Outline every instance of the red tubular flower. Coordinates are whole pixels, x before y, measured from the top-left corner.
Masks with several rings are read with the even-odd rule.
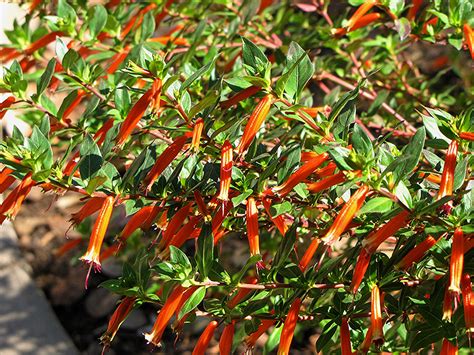
[[[455,231],[453,237],[452,244],[452,248],[450,262],[450,266],[449,291],[452,293],[458,295],[460,292],[460,284],[463,270],[464,262],[464,234],[462,228],[458,227]]]
[[[462,275],[461,284],[461,288],[463,303],[465,324],[467,331],[471,337],[474,333],[474,296],[472,290],[472,285],[470,275],[466,273]]]
[[[8,168],[4,168],[0,173],[0,193],[2,193],[11,186],[16,179],[14,176],[10,175],[13,171],[13,170]]]
[[[117,141],[117,145],[122,145],[130,135],[138,123],[145,113],[150,103],[157,97],[161,97],[162,80],[157,78],[153,83],[152,87],[138,100],[129,112],[126,118],[122,123],[121,127],[116,139]]]
[[[97,145],[100,147],[104,141],[106,137],[107,132],[113,127],[114,123],[115,122],[113,118],[111,118],[107,120],[97,132],[93,135],[94,140],[97,140]]]
[[[258,216],[258,212],[255,199],[251,197],[247,199],[246,213],[247,231],[248,243],[249,241],[250,255],[252,256],[260,254],[259,243],[259,233]]]
[[[120,66],[127,57],[130,51],[129,47],[126,47],[120,52],[116,54],[112,57],[112,60],[110,65],[107,71],[108,74],[112,74],[115,73]]]
[[[86,94],[87,93],[83,90],[78,90],[77,94],[75,98],[72,102],[65,110],[62,116],[62,120],[67,122],[67,120],[69,116],[75,109],[80,103]]]
[[[313,151],[309,151],[307,152],[301,152],[301,155],[300,160],[303,162],[307,162],[320,156],[318,155],[321,155]]]
[[[438,194],[438,200],[445,196],[452,195],[453,191],[454,179],[454,175],[456,164],[456,160],[458,149],[458,141],[452,140],[449,146],[446,156],[442,175],[441,182]]]
[[[365,274],[369,265],[371,257],[371,254],[367,252],[366,248],[362,248],[356,263],[352,278],[350,289],[353,294],[357,292]]]
[[[304,272],[309,264],[317,249],[320,243],[320,239],[316,238],[314,238],[305,252],[299,263],[299,267],[302,272]]]
[[[13,105],[16,101],[15,97],[11,96],[10,96],[0,103],[0,120],[6,115],[7,111],[8,108]]]
[[[190,213],[191,211],[192,201],[181,208],[174,214],[163,233],[162,238],[160,242],[160,247],[164,247],[164,246],[168,245],[171,239],[178,231],[183,222]]]
[[[222,355],[230,355],[232,350],[232,346],[235,328],[234,324],[235,322],[236,321],[231,321],[231,323],[227,324],[224,329],[219,342],[219,353]]]
[[[312,118],[316,118],[319,113],[324,113],[328,111],[328,106],[321,106],[319,107],[302,107],[301,110],[306,113],[310,115]],[[303,156],[303,152],[302,155]],[[302,158],[303,161],[303,157]]]
[[[131,312],[136,301],[136,297],[126,297],[122,299],[119,305],[114,312],[109,320],[107,329],[104,334],[100,338],[101,342],[106,345],[109,345],[113,340],[122,323],[123,323],[130,313]]]
[[[255,345],[257,341],[269,328],[275,324],[274,320],[267,319],[263,319],[262,318],[261,323],[256,331],[248,336],[245,340],[245,342],[248,348],[253,348]]]
[[[329,162],[326,166],[315,171],[314,174],[316,177],[321,178],[328,177],[334,175],[334,173],[337,167],[335,163],[331,162]]]
[[[271,106],[273,101],[273,97],[272,94],[267,94],[257,105],[252,113],[244,130],[244,132],[237,148],[237,153],[240,155],[244,153],[248,148],[255,137],[257,133],[269,112]]]
[[[202,118],[200,118],[196,120],[196,121],[193,128],[193,133],[191,146],[194,151],[198,151],[199,150],[202,133],[204,125],[204,122]]]
[[[206,221],[210,221],[211,219],[207,206],[202,196],[199,191],[195,190],[193,193],[196,203],[198,207],[199,212],[201,215]]]
[[[348,33],[367,26],[372,23],[380,19],[383,16],[379,13],[374,13],[376,12],[369,14],[363,16],[355,22],[353,26],[350,28],[338,28],[334,30],[333,29],[333,33],[336,37],[340,37]]]
[[[29,10],[30,14],[31,13],[42,3],[42,0],[33,0],[30,5]]]
[[[156,15],[155,18],[156,28],[158,28],[162,20],[166,17],[168,13],[168,9],[174,1],[175,0],[168,0],[165,4],[161,12]]]
[[[426,34],[428,29],[428,26],[436,26],[438,23],[438,17],[434,17],[425,22],[422,29],[421,34]]]
[[[224,201],[221,205],[216,211],[214,216],[212,219],[211,223],[212,231],[214,238],[215,238],[221,227],[223,222],[233,207],[231,200],[227,201]]]
[[[370,349],[370,347],[372,343],[372,334],[373,332],[372,327],[369,327],[363,342],[360,346],[359,350],[363,353],[367,353]]]
[[[413,0],[412,3],[412,5],[409,10],[407,15],[407,19],[411,21],[413,21],[415,18],[423,2],[423,0]]]
[[[237,292],[235,294],[227,303],[227,307],[231,309],[235,308],[245,297],[253,291],[252,289],[248,288],[239,288]],[[247,283],[252,284],[257,284],[258,280],[258,279],[254,277],[251,277],[246,280]]]
[[[474,32],[467,22],[465,23],[463,27],[464,37],[465,42],[470,52],[471,56],[471,57],[474,61]]]
[[[130,236],[133,232],[140,228],[145,229],[151,225],[158,214],[160,207],[156,205],[149,205],[151,206],[146,206],[141,209],[133,215],[127,223],[122,231],[119,235],[120,241],[121,243],[126,241]]]
[[[231,182],[232,175],[233,157],[233,148],[230,142],[226,140],[223,145],[221,151],[220,181],[220,189],[218,199],[222,201],[227,201],[229,198],[229,193]]]
[[[188,46],[189,44],[188,40],[186,38],[178,37],[166,36],[163,36],[159,37],[151,38],[147,39],[147,42],[151,42],[160,43],[164,45],[171,43],[178,46]]]
[[[263,10],[272,5],[273,1],[274,0],[261,0],[260,2],[260,6],[258,12],[259,13],[261,13]]]
[[[453,311],[452,303],[453,299],[453,295],[449,292],[449,288],[447,286],[445,289],[443,300],[443,315],[442,319],[450,322],[452,317]]]
[[[301,303],[301,298],[296,298],[293,302],[286,317],[281,334],[279,346],[277,354],[280,355],[289,355],[290,348],[298,318],[298,314],[300,309]]]
[[[194,216],[189,219],[189,222],[184,225],[176,234],[176,235],[172,237],[170,242],[168,244],[179,248],[192,234],[197,224],[201,219],[201,216]]]
[[[251,86],[236,94],[227,100],[220,103],[220,105],[223,109],[227,109],[231,107],[248,98],[253,96],[262,90],[261,87],[255,86]]]
[[[87,217],[98,211],[102,206],[104,201],[104,197],[92,197],[86,202],[78,212],[72,214],[72,218],[70,220],[72,223],[76,225],[80,223]]]
[[[474,133],[472,132],[461,132],[460,131],[459,136],[461,139],[471,141],[471,142],[474,141]]]
[[[363,240],[362,244],[365,249],[371,254],[375,252],[382,242],[394,234],[408,223],[409,211],[403,210],[384,225],[376,230],[372,232]]]
[[[201,355],[205,354],[206,350],[207,349],[216,329],[218,325],[218,321],[211,321],[205,329],[199,338],[194,349],[192,353],[192,355]]]
[[[64,33],[60,31],[55,31],[45,35],[31,44],[25,51],[26,56],[27,55],[31,55],[37,50],[46,46],[50,43],[56,40],[56,37],[64,35]]]
[[[419,175],[420,177],[425,179],[431,182],[439,185],[440,183],[441,185],[441,177],[430,173],[425,173],[421,172]]]
[[[100,252],[103,242],[109,223],[115,201],[115,197],[109,196],[104,199],[97,218],[93,227],[89,242],[88,248],[86,252],[80,259],[87,263],[96,270],[100,270],[101,265],[100,260]],[[87,278],[86,280],[86,288],[87,286]]]
[[[351,17],[348,21],[348,22],[346,26],[348,30],[351,30],[360,19],[377,4],[378,1],[374,0],[368,0],[363,3],[356,11]]]
[[[272,191],[282,197],[290,193],[295,186],[304,180],[329,158],[329,155],[326,153],[322,153],[315,158],[303,164],[296,172],[289,176],[289,177],[282,185],[272,188]]]
[[[36,183],[32,178],[32,172],[26,174],[19,185],[9,194],[3,202],[0,207],[0,224],[2,224],[6,217],[11,219],[15,218],[18,213],[20,209],[22,204],[31,190],[31,189]]]
[[[189,313],[185,314],[180,318],[178,318],[181,310],[183,306],[186,302],[194,293],[198,288],[197,286],[192,286],[185,291],[175,312],[175,321],[172,326],[173,331],[176,333],[180,333],[182,329],[189,314]]]
[[[346,178],[343,172],[339,172],[339,173],[333,175],[325,178],[319,181],[307,184],[307,188],[309,192],[315,193],[323,191],[331,187],[342,183],[346,181]]]
[[[382,303],[380,295],[380,291],[377,285],[373,285],[371,292],[371,320],[372,338],[372,342],[379,343],[383,343],[383,328],[382,307]]]
[[[336,241],[345,230],[352,220],[354,216],[357,212],[362,206],[365,200],[366,196],[369,191],[369,187],[363,184],[350,198],[345,205],[344,205],[326,234],[322,239],[324,243],[329,245]]]
[[[100,256],[100,260],[103,261],[118,253],[120,249],[121,246],[120,243],[115,243],[110,246],[106,248],[101,252]]]
[[[422,259],[426,252],[432,248],[437,242],[437,240],[431,236],[429,236],[419,244],[407,254],[404,257],[396,266],[397,268],[402,270],[406,270],[410,267],[415,263]]]
[[[342,320],[340,330],[341,352],[342,355],[352,355],[352,349],[350,336],[350,332],[347,318],[342,316]]]
[[[143,20],[144,15],[148,12],[152,10],[158,6],[154,3],[152,3],[140,10],[136,15],[132,17],[126,25],[125,25],[120,34],[120,39],[123,40],[134,27],[136,27],[140,26]]]
[[[122,0],[109,0],[105,5],[105,6],[107,9],[111,9],[119,5],[121,1]]]
[[[266,197],[262,198],[263,205],[267,213],[271,220],[277,228],[282,235],[285,236],[286,232],[287,232],[288,228],[282,215],[278,215],[277,217],[272,217],[271,212],[271,199],[269,198],[264,198]]]
[[[144,181],[146,191],[149,191],[156,180],[166,168],[167,168],[180,152],[184,146],[188,138],[186,134],[175,139],[172,144],[165,149],[157,159],[154,165],[145,178]]]
[[[442,347],[440,355],[457,355],[458,353],[458,347],[450,342],[449,340],[445,339],[443,339]]]
[[[78,238],[70,240],[63,245],[58,249],[56,250],[55,254],[58,256],[62,256],[69,252],[71,250],[82,244],[83,240],[82,238]]]
[[[151,333],[146,333],[145,338],[148,342],[158,346],[161,340],[164,331],[169,321],[175,312],[179,305],[186,289],[180,285],[174,289],[168,297],[163,307],[159,313],[157,318],[153,326]]]

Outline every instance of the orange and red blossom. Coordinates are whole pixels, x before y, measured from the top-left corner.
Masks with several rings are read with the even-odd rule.
[[[372,338],[372,342],[378,343],[383,342],[383,328],[382,307],[382,303],[380,295],[380,291],[377,285],[373,285],[371,292],[371,320]]]
[[[237,147],[237,152],[239,155],[245,152],[248,148],[253,140],[268,114],[273,101],[273,97],[272,94],[267,94],[257,105],[251,115],[244,130],[242,137]]]
[[[365,248],[362,248],[357,260],[356,263],[351,282],[350,289],[353,294],[357,292],[365,274],[370,263],[371,255]]]
[[[444,292],[443,301],[443,308],[442,306],[443,314],[442,319],[450,322],[453,314],[453,309],[452,305],[453,301],[453,295],[449,292],[449,288],[447,287],[446,287]]]
[[[145,113],[150,103],[154,100],[159,103],[160,102],[159,97],[161,96],[162,80],[157,78],[153,83],[152,87],[138,100],[129,112],[127,116],[123,122],[122,121],[121,127],[116,139],[117,145],[122,145],[130,135],[138,123]]]
[[[365,249],[371,254],[375,252],[382,242],[383,242],[407,224],[410,213],[409,211],[403,210],[384,225],[380,227],[376,230],[372,232],[363,240],[362,244]]]
[[[342,317],[341,325],[340,330],[341,352],[341,355],[352,355],[352,348],[351,343],[349,326],[347,317]]]
[[[148,342],[158,346],[161,340],[164,331],[169,321],[175,312],[179,305],[186,289],[180,285],[174,289],[168,297],[162,309],[161,309],[150,333],[146,333],[145,338]]]
[[[337,37],[339,37],[344,35],[348,33],[367,26],[368,25],[380,19],[383,16],[379,13],[372,13],[363,16],[355,22],[353,26],[349,28],[344,27],[335,29],[331,32]]]
[[[320,239],[318,238],[314,238],[305,252],[303,256],[299,262],[299,267],[302,272],[304,272],[308,266],[315,253],[318,248],[320,243]]]
[[[262,90],[260,87],[255,86],[251,86],[241,91],[233,96],[227,100],[220,103],[220,106],[224,109],[230,108],[232,106],[236,104],[237,104],[245,99],[250,97]]]
[[[192,353],[192,355],[201,355],[205,354],[211,340],[218,325],[218,321],[211,321],[205,329],[199,338],[194,349]]]
[[[247,231],[248,243],[249,241],[250,255],[252,256],[260,254],[259,243],[259,233],[258,216],[258,212],[255,199],[251,197],[247,199],[246,213]]]
[[[363,3],[356,11],[351,17],[348,21],[346,26],[348,30],[351,30],[360,19],[377,4],[378,0],[368,0]]]
[[[450,262],[449,277],[449,291],[456,295],[460,293],[460,286],[464,263],[464,234],[462,228],[458,227],[454,232],[452,240],[452,246]]]
[[[326,177],[316,182],[307,183],[307,190],[310,192],[315,193],[323,191],[331,187],[342,183],[346,181],[346,178],[343,172],[339,172],[339,173]]]
[[[474,132],[461,132],[460,131],[459,136],[461,139],[471,141],[471,142],[474,141]],[[1,119],[1,115],[0,117]]]
[[[173,216],[167,225],[163,233],[162,238],[160,242],[160,246],[163,247],[167,245],[170,241],[173,236],[179,229],[183,223],[186,218],[187,218],[191,211],[192,202],[190,202],[179,209]]]
[[[397,263],[396,267],[402,270],[406,270],[412,266],[415,263],[422,259],[426,252],[432,248],[438,241],[430,235],[429,236],[406,254],[401,261]]]
[[[231,323],[227,324],[224,329],[221,336],[219,343],[219,353],[222,355],[230,355],[232,350],[232,346],[234,335],[235,327],[234,325],[235,321],[231,321]]]
[[[467,22],[465,23],[463,27],[464,37],[465,42],[470,52],[471,56],[471,57],[474,61],[474,32]]]
[[[248,288],[239,288],[237,292],[233,296],[227,303],[227,307],[231,309],[238,305],[245,297],[253,291],[252,289]],[[247,283],[252,284],[257,284],[258,280],[258,279],[254,277],[251,277],[246,280]]]
[[[146,206],[142,208],[131,217],[120,234],[119,237],[121,243],[127,240],[133,232],[140,228],[144,229],[148,229],[151,225],[161,209],[158,205],[149,205],[151,206]]]
[[[262,319],[260,324],[257,330],[253,333],[249,334],[249,335],[245,340],[247,347],[252,348],[254,347],[257,341],[270,327],[274,325],[276,321],[274,320],[266,319]]]
[[[445,338],[443,341],[440,355],[457,355],[458,353],[458,347]]]
[[[279,215],[275,217],[274,218],[271,214],[271,199],[267,197],[263,197],[262,200],[263,205],[267,213],[271,220],[283,236],[285,235],[288,228],[283,217],[283,215]]]
[[[93,227],[89,242],[88,248],[86,252],[80,259],[94,266],[95,269],[100,270],[101,263],[100,262],[100,252],[103,242],[109,223],[112,214],[113,208],[115,201],[115,197],[109,196],[104,199],[97,218]]]
[[[70,221],[74,224],[78,224],[82,222],[85,218],[100,210],[101,207],[104,201],[104,197],[100,197],[94,196],[96,197],[91,197],[81,208],[78,212],[73,213],[71,218]]]
[[[101,342],[107,345],[111,343],[121,325],[125,320],[131,312],[136,301],[136,297],[126,297],[122,299],[119,305],[114,312],[109,320],[107,329],[104,334],[100,337]]]
[[[277,194],[280,196],[284,196],[291,192],[294,187],[298,184],[306,179],[310,175],[322,164],[330,157],[327,153],[323,153],[312,159],[306,162],[295,172],[289,176],[289,177],[282,185],[272,188],[272,192]]]
[[[172,144],[165,149],[157,159],[155,163],[145,178],[144,183],[147,191],[151,190],[151,187],[156,180],[166,168],[167,168],[180,152],[184,146],[188,138],[186,134],[175,139]]]
[[[229,193],[231,182],[232,175],[233,157],[233,149],[231,144],[227,139],[223,145],[221,149],[221,154],[220,177],[220,189],[218,199],[222,201],[227,201],[229,197]]]
[[[25,55],[30,55],[34,53],[37,49],[43,48],[50,43],[54,41],[55,41],[57,36],[62,36],[63,32],[59,31],[55,31],[45,35],[31,44],[25,51]]]
[[[4,168],[0,173],[0,193],[3,193],[6,189],[10,187],[16,179],[14,176],[10,175],[13,171],[13,170],[8,168]]]
[[[0,119],[1,119],[6,115],[7,111],[8,108],[16,102],[16,101],[15,97],[11,96],[10,96],[0,103]]]
[[[456,160],[458,149],[458,143],[456,140],[452,140],[448,148],[445,160],[442,176],[437,198],[440,199],[445,196],[452,195],[453,191],[454,181],[454,174],[456,166]]]
[[[200,118],[196,120],[196,121],[193,128],[193,132],[191,145],[191,149],[195,151],[199,150],[202,133],[204,125],[204,119]]]
[[[363,184],[350,198],[344,205],[331,226],[325,235],[322,239],[324,243],[329,245],[335,242],[346,229],[359,209],[361,208],[369,191],[369,187]]]
[[[461,288],[463,304],[464,312],[465,325],[467,330],[470,334],[471,338],[474,334],[474,296],[472,290],[472,285],[470,276],[468,273],[464,273],[461,280]]]
[[[8,217],[12,219],[16,217],[20,209],[22,204],[31,190],[31,189],[36,183],[32,178],[32,173],[28,172],[24,177],[19,185],[7,196],[3,202],[0,207],[0,224],[2,224],[5,218]]]
[[[410,8],[407,15],[407,19],[411,21],[415,19],[417,13],[423,2],[423,0],[414,0],[412,1],[412,5]]]
[[[277,354],[280,355],[288,355],[290,352],[290,348],[298,318],[299,311],[301,306],[301,298],[296,298],[291,305],[288,313],[284,322],[283,328],[281,334],[279,346]]]
[[[362,343],[359,348],[360,351],[365,354],[368,352],[372,343],[372,335],[373,331],[372,326],[370,326]]]

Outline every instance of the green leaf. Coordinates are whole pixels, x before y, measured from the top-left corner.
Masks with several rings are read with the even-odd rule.
[[[188,78],[184,81],[180,88],[180,92],[182,92],[192,85],[196,80],[207,73],[210,69],[214,67],[215,61],[218,58],[214,58],[213,60],[202,67],[195,72]]]
[[[352,136],[352,142],[355,148],[358,153],[362,154],[368,158],[373,158],[374,154],[373,147],[372,143],[369,137],[366,133],[360,126],[359,124],[355,124]]]
[[[278,249],[273,262],[273,265],[277,270],[281,268],[288,259],[288,257],[292,251],[294,247],[296,240],[296,229],[298,223],[294,222],[290,229],[287,232],[283,238]]]
[[[253,43],[246,38],[242,37],[242,56],[245,68],[246,68],[250,75],[254,76],[256,75],[263,76],[267,66],[269,66],[269,62],[267,58],[263,52]]]
[[[195,259],[196,259],[197,266],[201,276],[201,279],[207,279],[211,268],[213,264],[214,256],[214,239],[212,233],[212,228],[209,223],[205,223],[202,227],[201,232],[198,238],[197,243],[197,247]]]
[[[77,95],[77,90],[73,90],[70,94],[69,93],[63,101],[58,111],[57,116],[61,120],[64,114],[64,113],[67,109],[73,102],[76,99]]]
[[[40,96],[48,86],[50,82],[53,75],[56,63],[56,59],[52,58],[48,63],[46,68],[42,75],[41,76],[37,84],[37,95]]]
[[[245,190],[243,193],[231,199],[232,201],[233,206],[236,207],[239,205],[250,196],[253,192],[253,190]]]
[[[89,12],[90,15],[89,20],[89,24],[90,36],[95,39],[97,35],[102,31],[105,26],[107,22],[107,15],[108,17],[107,11],[104,6],[100,5],[95,5]]]
[[[252,255],[247,261],[243,268],[237,273],[232,276],[232,283],[234,284],[238,284],[248,270],[250,268],[256,264],[257,262],[262,260],[261,255]]]
[[[332,320],[324,327],[321,334],[316,342],[316,348],[317,352],[321,352],[323,348],[327,345],[333,336],[336,332],[338,328],[335,322]]]
[[[273,218],[274,218],[284,213],[288,212],[292,210],[292,205],[289,201],[285,201],[282,203],[278,204],[274,204],[272,205],[270,210]]]
[[[362,84],[362,81],[355,89],[343,95],[334,105],[328,119],[332,123],[333,127],[332,131],[334,134],[344,140],[347,138],[349,127],[355,120],[356,109],[355,105],[359,92],[359,88]]]
[[[192,269],[192,266],[188,258],[184,252],[174,246],[169,246],[170,254],[170,261],[174,264],[176,264],[182,266],[184,271],[189,273]]]
[[[371,213],[383,213],[387,212],[391,210],[393,204],[392,200],[386,197],[375,197],[364,204],[364,206],[359,210],[358,214],[359,216],[364,214]]]
[[[28,140],[28,146],[35,160],[35,170],[41,170],[46,169],[46,170],[51,168],[53,164],[53,154],[51,146],[49,141],[46,137],[41,131],[38,126],[34,126],[33,131],[31,136]]]
[[[101,168],[103,163],[103,159],[99,148],[96,143],[91,136],[87,134],[83,143],[81,144],[80,153],[81,158],[78,164],[79,169],[81,176],[81,178],[86,180],[92,178],[99,172]]]
[[[156,23],[153,15],[152,12],[147,12],[143,18],[143,20],[142,24],[139,29],[139,42],[144,42],[149,38],[152,36],[155,31]]]
[[[195,309],[203,300],[206,294],[206,288],[207,287],[204,286],[200,287],[195,291],[193,293],[184,304],[179,312],[178,317],[178,319],[182,319],[184,315],[185,315]]]

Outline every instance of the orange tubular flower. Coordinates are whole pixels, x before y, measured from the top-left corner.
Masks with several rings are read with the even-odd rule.
[[[407,224],[410,213],[409,211],[403,210],[384,225],[371,233],[363,240],[362,244],[365,249],[371,254],[375,252],[382,242],[383,242]]]
[[[445,196],[452,195],[453,191],[454,178],[454,174],[456,165],[456,160],[458,149],[458,141],[452,140],[447,151],[445,162],[443,170],[441,182],[438,194],[438,200]]]
[[[163,247],[169,244],[170,241],[174,234],[176,234],[186,218],[190,214],[191,210],[192,203],[190,202],[181,208],[174,214],[163,233],[162,239],[160,242],[160,246]]]
[[[67,119],[69,116],[80,103],[86,94],[87,93],[83,90],[79,90],[75,98],[72,102],[65,110],[63,114],[62,119],[63,121],[67,121]]]
[[[316,251],[317,250],[320,243],[320,239],[316,238],[314,238],[305,252],[299,263],[299,267],[302,272],[304,272],[309,264]]]
[[[458,353],[458,347],[450,342],[449,340],[445,339],[443,339],[442,347],[440,355],[457,355]]]
[[[352,220],[354,216],[357,212],[362,206],[369,191],[369,186],[363,185],[356,191],[342,208],[331,226],[322,240],[325,244],[329,245],[336,241],[345,230]]]
[[[155,16],[156,29],[157,28],[158,28],[162,20],[166,17],[168,13],[168,9],[174,1],[175,0],[168,0],[165,4],[161,12]]]
[[[436,184],[441,184],[441,177],[430,173],[424,173],[422,172],[418,175],[422,178],[424,178],[429,181]]]
[[[224,201],[221,205],[216,211],[214,216],[212,219],[211,223],[212,231],[214,238],[215,238],[221,227],[223,222],[233,207],[231,200],[227,201]]]
[[[103,344],[108,345],[112,342],[115,336],[121,325],[125,320],[131,312],[136,301],[136,297],[126,297],[122,299],[119,305],[114,312],[109,320],[107,329],[100,339]]]
[[[16,179],[14,176],[10,175],[13,171],[13,170],[8,168],[4,168],[0,174],[0,193],[2,193],[11,186]]]
[[[192,355],[201,355],[205,354],[206,350],[207,349],[216,329],[218,325],[218,321],[211,321],[205,329],[199,338],[194,349],[192,353]]]
[[[198,151],[199,150],[202,133],[204,125],[204,122],[202,118],[199,118],[195,123],[193,129],[193,133],[191,146],[194,151]]]
[[[207,206],[202,196],[199,191],[195,190],[193,193],[196,203],[198,207],[199,212],[206,221],[210,221],[211,219]]]
[[[91,197],[78,212],[72,214],[72,217],[69,221],[76,225],[80,223],[87,217],[98,211],[101,207],[104,201],[104,197]]]
[[[252,113],[244,130],[244,132],[237,148],[237,151],[239,155],[244,153],[248,148],[253,140],[268,114],[273,101],[273,97],[272,94],[267,94],[257,105]]]
[[[261,323],[256,331],[248,336],[245,340],[245,342],[248,348],[253,348],[255,345],[257,341],[269,328],[275,324],[274,320],[267,319],[263,319],[262,321],[261,319]]]
[[[474,32],[467,22],[463,27],[464,36],[465,42],[470,52],[471,56],[471,57],[474,61]]]
[[[227,100],[220,103],[220,105],[223,109],[227,109],[231,107],[248,98],[253,96],[262,90],[261,87],[254,86],[250,86],[236,94]]]
[[[166,168],[167,168],[180,152],[184,146],[188,138],[186,134],[175,139],[172,144],[165,149],[157,159],[155,163],[152,168],[147,175],[144,180],[146,191],[149,191],[156,180]]]
[[[239,288],[237,292],[235,294],[227,303],[227,307],[231,309],[235,308],[245,297],[253,291],[252,289],[248,288]],[[257,284],[258,280],[258,279],[254,277],[251,277],[246,280],[247,283],[252,284]]]
[[[460,132],[459,135],[460,138],[464,140],[473,141],[474,141],[474,133],[472,132]],[[0,113],[0,117],[1,119],[1,115]]]
[[[303,164],[296,172],[289,176],[286,182],[279,186],[272,188],[272,192],[276,193],[281,197],[286,195],[291,192],[294,187],[298,184],[304,180],[329,158],[328,153],[324,153],[319,155],[315,158]]]
[[[453,314],[453,310],[452,303],[453,299],[452,295],[449,291],[448,287],[446,287],[445,290],[443,300],[443,315],[442,319],[450,322]]]
[[[460,286],[464,263],[464,234],[462,229],[459,226],[455,231],[453,236],[452,245],[451,257],[450,262],[450,268],[449,291],[454,294],[458,295],[460,292]]]
[[[154,3],[152,3],[142,9],[134,16],[129,21],[124,27],[121,32],[120,37],[121,40],[123,40],[131,30],[135,27],[140,26],[143,20],[144,15],[148,12],[152,10],[158,6]]]
[[[42,0],[33,0],[30,5],[29,10],[30,14],[31,13],[42,3]]]
[[[122,123],[120,130],[117,136],[117,145],[122,145],[130,135],[138,123],[145,113],[150,103],[157,97],[159,98],[161,95],[162,82],[161,79],[155,79],[155,80],[152,86],[135,104],[129,112],[126,118]]]
[[[159,206],[153,205],[149,205],[151,206],[146,206],[141,209],[133,215],[127,223],[122,231],[119,235],[120,241],[121,243],[126,241],[130,236],[133,232],[140,228],[147,229],[143,227],[150,227],[157,215],[160,210]]]
[[[432,248],[437,242],[437,240],[431,236],[429,236],[419,244],[406,255],[396,266],[398,269],[405,270],[409,268],[415,263],[422,259],[426,252]]]
[[[175,312],[179,305],[186,289],[180,285],[174,289],[168,297],[163,307],[159,313],[157,318],[153,326],[151,333],[146,333],[145,338],[148,342],[158,346],[161,340],[164,331],[169,321]]]
[[[26,56],[27,55],[31,55],[37,50],[46,46],[50,43],[56,40],[56,37],[64,35],[64,33],[60,31],[55,31],[45,35],[31,44],[25,51]]]
[[[247,235],[249,244],[250,252],[251,257],[260,253],[259,244],[259,233],[258,216],[258,212],[255,199],[251,197],[247,199],[246,215],[247,227]]]
[[[233,158],[233,149],[231,144],[227,139],[223,145],[221,151],[220,181],[220,189],[218,199],[222,201],[227,201],[229,198],[229,191],[231,183],[232,174]]]
[[[221,336],[219,343],[219,353],[222,355],[230,355],[232,350],[232,346],[235,328],[234,324],[235,322],[236,321],[232,321],[231,323],[226,325]]]
[[[359,350],[363,353],[366,354],[370,349],[370,347],[372,343],[372,327],[369,327],[363,342],[360,346]]]
[[[474,296],[472,290],[472,285],[470,275],[466,273],[462,277],[461,282],[461,286],[463,303],[465,324],[467,331],[470,335],[472,337],[474,333]]]
[[[89,242],[88,248],[86,252],[80,259],[88,263],[92,267],[96,270],[100,270],[101,266],[100,259],[100,252],[103,242],[109,223],[115,201],[115,197],[109,196],[104,199],[104,200],[95,223],[93,227]],[[87,285],[87,278],[86,280],[86,287]]]
[[[378,1],[374,0],[368,0],[363,3],[356,11],[348,21],[347,26],[346,26],[348,30],[351,30],[360,19],[377,4]]]
[[[162,37],[150,38],[146,42],[151,42],[160,43],[164,45],[171,43],[175,45],[182,46],[188,46],[189,44],[188,40],[185,38],[180,37],[164,36],[160,36]]]
[[[343,355],[352,355],[352,349],[350,337],[350,332],[347,318],[343,316],[340,329],[341,353]]]
[[[357,292],[365,274],[369,265],[371,257],[371,253],[368,253],[366,249],[362,248],[356,263],[351,283],[350,289],[353,294]]]
[[[372,23],[380,19],[383,16],[379,13],[374,13],[376,12],[369,14],[363,16],[355,22],[353,26],[349,29],[350,28],[338,28],[334,30],[333,29],[333,33],[336,37],[340,37],[348,33],[367,26]]]
[[[16,101],[15,97],[11,96],[10,96],[0,103],[0,120],[6,115],[7,111],[8,108],[13,105]]]
[[[371,292],[371,320],[372,338],[372,342],[379,343],[383,343],[383,328],[382,307],[382,303],[380,295],[380,291],[377,285],[373,285]]]
[[[192,236],[192,232],[194,231],[197,224],[201,219],[201,216],[194,216],[189,219],[189,222],[184,225],[178,232],[175,236],[173,236],[169,244],[170,245],[180,248],[190,236]]]
[[[103,250],[100,255],[100,260],[103,261],[109,258],[119,252],[120,248],[121,245],[119,243],[115,243],[108,247]]]
[[[56,250],[55,254],[58,256],[62,256],[64,255],[71,250],[82,244],[83,240],[82,238],[78,238],[70,240],[63,245],[58,249]]]
[[[3,202],[0,207],[0,224],[2,224],[6,217],[11,219],[15,218],[18,213],[20,209],[22,204],[29,193],[31,189],[36,183],[32,178],[32,172],[26,174],[21,182],[7,197]]]
[[[301,303],[301,298],[296,298],[293,302],[286,317],[281,334],[279,346],[277,354],[280,355],[289,355],[290,348],[298,318],[298,314],[300,309]]]
[[[127,47],[120,52],[116,54],[112,57],[112,60],[110,65],[107,71],[108,74],[112,74],[115,73],[120,66],[127,57],[129,53],[130,49]]]
[[[346,181],[346,178],[343,172],[339,172],[339,173],[333,175],[325,178],[319,181],[307,184],[307,188],[309,192],[315,193],[323,191],[331,187],[342,183]]]
[[[277,228],[282,235],[285,236],[286,232],[287,232],[288,228],[282,215],[278,215],[277,217],[272,217],[271,212],[271,199],[269,198],[264,198],[262,199],[263,205],[267,213],[271,220]]]
[[[411,21],[413,21],[415,18],[423,2],[423,0],[413,0],[412,3],[412,7],[410,7],[410,8],[407,15],[407,19]]]

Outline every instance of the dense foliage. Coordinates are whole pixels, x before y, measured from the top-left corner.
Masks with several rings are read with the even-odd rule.
[[[173,316],[176,333],[201,316],[210,321],[196,345],[195,353],[203,354],[212,338],[219,339],[222,354],[253,346],[264,332],[270,334],[263,350],[287,354],[291,346],[305,348],[310,334],[319,334],[315,349],[327,353],[362,351],[414,352],[429,349],[442,353],[468,352],[474,328],[474,301],[470,276],[472,272],[473,142],[473,12],[470,0],[406,1],[402,0],[298,1],[110,1],[103,5],[80,1],[33,1],[27,17],[6,34],[12,43],[0,49],[0,57],[5,64],[0,85],[5,96],[0,104],[0,118],[12,110],[33,128],[26,138],[17,128],[0,145],[1,191],[13,188],[0,207],[1,218],[13,218],[34,185],[52,194],[75,193],[83,195],[84,207],[72,216],[72,223],[82,229],[89,244],[81,259],[98,273],[102,261],[113,256],[124,262],[122,277],[104,282],[102,286],[123,297],[101,341],[109,346],[124,319],[144,303],[157,304],[158,318],[145,340],[158,345]],[[122,208],[129,217],[125,222],[112,219]],[[66,240],[63,252],[80,243]],[[120,225],[119,233],[108,227],[111,220]]]

